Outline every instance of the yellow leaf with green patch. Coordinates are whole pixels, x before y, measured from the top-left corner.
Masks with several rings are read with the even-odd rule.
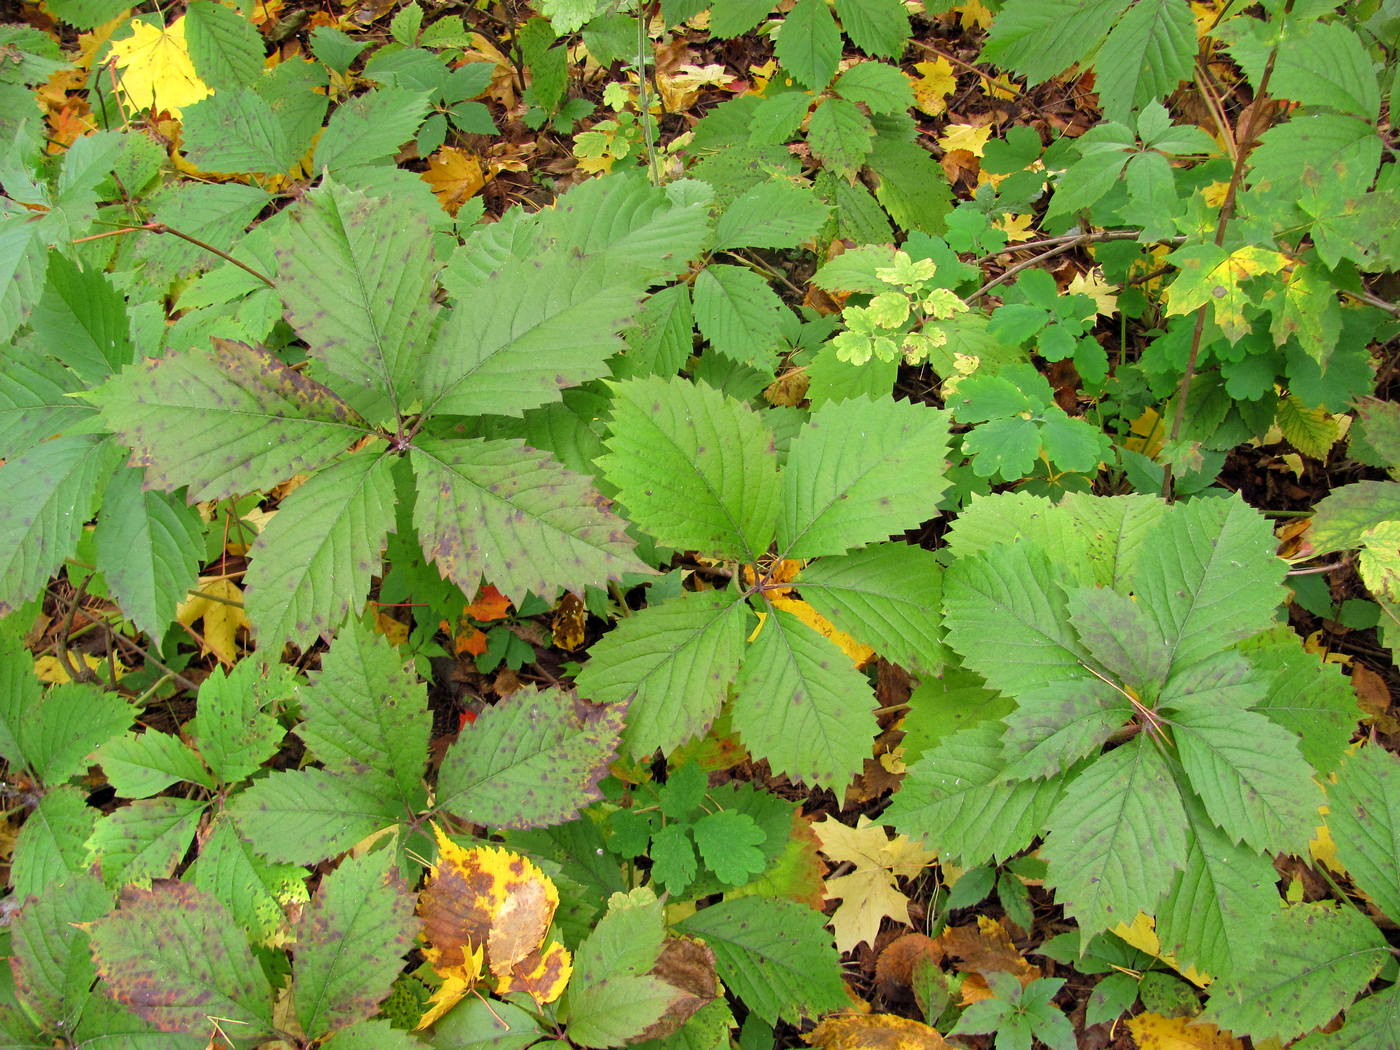
[[[1276,412],[1276,421],[1285,437],[1299,452],[1316,459],[1325,460],[1332,446],[1341,434],[1337,419],[1321,408],[1309,408],[1295,396],[1291,395],[1279,401]]]
[[[1380,523],[1364,532],[1360,537],[1362,545],[1359,555],[1359,569],[1361,577],[1373,594],[1392,602],[1400,602],[1400,521],[1391,520]]]
[[[1234,1036],[1212,1024],[1195,1021],[1186,1017],[1168,1017],[1154,1013],[1144,1013],[1128,1020],[1127,1026],[1140,1050],[1243,1050],[1243,1044]]]
[[[1211,306],[1213,319],[1228,339],[1237,340],[1250,332],[1251,322],[1246,316],[1246,308],[1259,305],[1243,285],[1249,278],[1282,270],[1288,260],[1279,252],[1247,245],[1231,253],[1213,244],[1189,246],[1178,250],[1170,258],[1180,271],[1176,279],[1167,289],[1168,314],[1187,314],[1205,305]]]

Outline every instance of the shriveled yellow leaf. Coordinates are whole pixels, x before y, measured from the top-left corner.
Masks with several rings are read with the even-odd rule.
[[[422,1030],[432,1025],[460,1002],[475,986],[477,978],[473,976],[467,977],[463,971],[446,976],[443,983],[429,998],[427,1008],[415,1026],[415,1030]],[[482,954],[479,949],[473,955],[479,972]]]
[[[863,644],[838,629],[804,601],[786,597],[774,597],[769,600],[776,607],[790,612],[805,624],[837,645],[852,661],[858,668],[874,657],[874,649]]]
[[[728,84],[732,78],[723,64],[712,64],[702,67],[686,63],[669,72],[657,72],[655,82],[667,112],[682,112],[692,106],[698,101],[700,89],[706,86],[720,86]]]
[[[132,36],[112,44],[110,53],[117,69],[119,90],[132,107],[157,112],[164,110],[177,117],[182,116],[182,109],[212,94],[212,90],[199,76],[190,57],[183,15],[163,29],[140,20],[132,20]]]
[[[1174,956],[1162,951],[1160,941],[1155,929],[1155,919],[1139,911],[1131,924],[1119,922],[1112,932],[1131,945],[1167,964],[1198,987],[1205,988],[1215,979],[1211,976],[1192,967],[1182,968]]]
[[[66,684],[72,680],[67,670],[57,656],[50,654],[36,657],[33,667],[35,674],[39,681],[48,684]],[[106,659],[89,653],[69,653],[69,659],[77,667],[83,667],[100,674],[105,674]],[[119,681],[128,670],[119,660],[113,662],[116,677]]]
[[[952,1046],[933,1028],[920,1022],[890,1014],[842,1014],[828,1017],[803,1037],[805,1042],[822,1050],[952,1050]]]
[[[854,868],[852,872],[826,881],[825,898],[842,900],[830,920],[838,949],[843,952],[851,951],[863,941],[873,944],[883,918],[888,917],[901,924],[908,924],[908,898],[896,888],[895,877],[914,878],[936,855],[903,836],[889,838],[884,827],[872,823],[864,816],[854,829],[829,817],[811,826],[822,844],[822,852],[834,862],[850,862]]]
[[[912,84],[916,106],[929,116],[941,116],[946,110],[946,100],[956,89],[956,78],[951,63],[945,58],[939,57],[931,61],[917,63],[913,66],[918,75]]]
[[[1085,294],[1095,301],[1095,313],[1099,316],[1110,316],[1116,312],[1118,286],[1108,283],[1104,278],[1101,268],[1095,267],[1086,273],[1078,273],[1071,280],[1066,289],[1067,294]]]
[[[467,151],[455,147],[445,146],[429,157],[426,171],[420,176],[430,187],[444,209],[454,216],[462,205],[484,187],[487,177],[477,156]]]
[[[238,658],[237,634],[240,629],[250,629],[251,625],[244,612],[242,591],[232,579],[215,577],[201,577],[198,582],[198,593],[190,596],[176,608],[176,621],[189,628],[202,620],[203,653],[213,653],[223,664],[232,665]]]
[[[1127,1020],[1127,1026],[1140,1050],[1243,1050],[1242,1042],[1229,1033],[1211,1024],[1180,1017],[1169,1018],[1156,1013],[1144,1013]]]
[[[979,158],[983,156],[986,144],[992,131],[991,125],[985,125],[980,127],[967,124],[956,124],[948,126],[938,140],[939,145],[946,151],[964,150]]]

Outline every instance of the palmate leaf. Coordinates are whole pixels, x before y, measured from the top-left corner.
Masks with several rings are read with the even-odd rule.
[[[1331,1020],[1368,985],[1388,955],[1384,939],[1373,923],[1360,911],[1320,901],[1300,904],[1272,913],[1254,964],[1246,972],[1215,984],[1202,1019],[1259,1041],[1272,1038],[1285,1042]]]
[[[589,649],[589,659],[575,681],[580,694],[601,703],[628,703],[622,750],[634,758],[645,758],[658,748],[668,753],[705,730],[718,714],[737,671],[750,619],[744,599],[727,591],[688,592],[619,620],[615,627]]]
[[[366,429],[353,411],[328,389],[292,370],[265,351],[227,340],[216,340],[213,353],[193,351],[138,363],[89,396],[101,406],[105,422],[133,451],[131,465],[145,468],[147,484],[170,491],[188,484],[190,500],[216,499],[269,487],[296,474],[312,472],[346,450]]]
[[[137,469],[123,468],[113,475],[106,488],[95,536],[98,567],[124,613],[159,645],[175,615],[176,607],[197,583],[199,566],[204,554],[204,527],[198,513],[177,496],[156,490],[143,490],[143,473]]]
[[[1005,762],[1001,742],[1004,726],[990,720],[949,735],[910,768],[905,781],[882,819],[912,838],[923,841],[968,867],[991,861],[1003,861],[1026,847],[1043,828],[1062,791],[1062,778],[1009,783],[1004,779]]]
[[[1236,496],[1228,499],[1205,498],[1174,505],[1141,549],[1129,585],[1139,603],[1157,623],[1168,646],[1171,667],[1185,666],[1268,627],[1284,595],[1281,584],[1287,567],[1274,553],[1276,543],[1268,520]]]
[[[914,526],[935,513],[936,503],[948,483],[944,473],[948,434],[948,414],[907,402],[858,397],[821,405],[793,441],[782,480],[782,508],[778,523],[778,545],[783,557],[803,559],[829,554],[839,554]]]
[[[1392,754],[1373,744],[1364,747],[1347,759],[1339,771],[1338,782],[1329,788],[1327,825],[1337,846],[1337,855],[1360,889],[1389,917],[1400,914],[1400,875],[1395,860],[1400,856],[1400,764]]]
[[[351,614],[357,613],[374,575],[382,569],[382,552],[394,522],[395,489],[390,471],[392,460],[373,445],[317,473],[284,499],[253,545],[246,578],[246,607],[260,644],[274,649],[287,641],[304,649],[315,636],[335,632]]]
[[[438,776],[437,801],[440,808],[471,821],[499,828],[525,828],[560,824],[575,817],[583,806],[602,797],[597,787],[616,751],[626,704],[594,706],[556,688],[539,691],[527,687],[514,693],[483,712],[475,724],[461,734],[445,756]]]
[[[663,545],[754,562],[768,547],[775,533],[779,501],[776,451],[772,437],[753,410],[707,386],[677,379],[649,378],[624,381],[615,385],[609,451],[598,464],[632,519]]]
[[[423,217],[396,209],[389,199],[367,196],[328,179],[290,210],[292,230],[275,253],[278,261],[278,289],[286,303],[288,319],[306,341],[311,354],[324,362],[333,373],[362,387],[384,393],[400,414],[421,392],[417,381],[438,309],[431,297],[439,264],[434,255],[432,233]]]
[[[766,759],[774,771],[806,784],[844,789],[870,755],[877,727],[872,714],[874,701],[868,681],[834,644],[785,611],[771,608],[756,639],[749,645],[736,686],[731,723],[755,758]]]
[[[300,693],[305,719],[295,730],[327,771],[355,777],[374,793],[412,813],[426,802],[423,781],[431,723],[426,701],[426,686],[406,667],[403,655],[382,636],[358,620],[339,633],[322,661],[322,669]]]
[[[1183,799],[1189,829],[1186,860],[1156,911],[1156,930],[1164,948],[1183,966],[1190,966],[1221,979],[1247,972],[1256,960],[1272,914],[1281,904],[1275,885],[1277,877],[1271,858],[1236,844],[1210,820],[1198,800],[1188,796]]]
[[[97,506],[101,486],[120,460],[120,451],[112,442],[85,435],[62,436],[41,443],[0,467],[0,559],[0,616],[7,615],[38,592],[75,548],[83,526]]]
[[[1093,762],[1069,784],[1048,822],[1049,832],[1041,852],[1049,867],[1048,880],[1055,888],[1057,900],[1075,917],[1085,936],[1131,921],[1138,911],[1153,911],[1157,902],[1171,885],[1173,873],[1186,863],[1187,825],[1181,799],[1170,769],[1154,743],[1141,735]]]
[[[414,897],[393,865],[394,850],[382,849],[377,853],[346,859],[324,880],[304,916],[297,934],[292,997],[303,1030],[314,1039],[372,1016],[388,994],[419,925],[414,915]]]
[[[1091,654],[1096,664],[1121,681],[1138,687],[1155,686],[1165,681],[1169,667],[1169,653],[1156,623],[1128,596],[1105,587],[1067,589],[1067,606],[1070,620],[1081,642]]]
[[[802,570],[797,582],[803,599],[844,632],[876,649],[881,656],[910,670],[938,673],[947,657],[937,613],[942,604],[942,568],[932,553],[901,542],[876,544],[851,554],[823,558]]]
[[[213,1036],[213,1017],[236,1029],[240,1038],[254,1039],[273,1031],[271,990],[245,939],[221,904],[186,882],[160,882],[147,891],[133,886],[123,891],[119,908],[89,926],[93,955],[104,993],[165,1031]]]
[[[420,437],[409,450],[418,492],[413,514],[424,555],[464,591],[473,594],[484,576],[505,594],[519,601],[527,591],[552,596],[561,588],[581,593],[583,586],[620,578],[623,573],[651,573],[650,569],[633,555],[634,541],[626,535],[624,522],[613,514],[587,478],[564,469],[547,456],[515,440],[449,440]]]

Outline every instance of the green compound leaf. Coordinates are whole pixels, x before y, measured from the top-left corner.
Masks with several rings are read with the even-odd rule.
[[[1211,817],[1233,841],[1241,841],[1260,852],[1304,853],[1322,800],[1293,735],[1259,713],[1231,708],[1195,704],[1174,708],[1170,718],[1182,767]]]
[[[28,900],[11,920],[13,987],[22,1005],[50,1031],[72,1030],[88,1004],[96,974],[84,925],[98,919],[110,910],[114,897],[96,876],[84,874],[52,887],[40,898]]]
[[[846,1000],[838,959],[823,914],[787,899],[747,896],[728,899],[702,910],[676,925],[679,932],[702,938],[715,953],[717,970],[725,985],[770,1026],[780,1019],[793,1023],[841,1006]]]
[[[1167,649],[1156,623],[1128,596],[1104,587],[1066,588],[1067,609],[1071,623],[1082,645],[1091,653],[1095,665],[1115,676],[1118,681],[1137,687],[1157,686],[1166,680],[1169,667]]]
[[[589,659],[575,681],[580,694],[600,703],[627,702],[626,726],[623,732],[623,752],[641,760],[659,748],[669,754],[679,746],[704,732],[717,716],[736,674],[750,620],[743,599],[725,591],[687,592],[622,619],[589,650]]]
[[[716,352],[734,361],[752,366],[762,372],[771,373],[776,360],[776,352],[783,343],[784,316],[787,309],[764,278],[745,267],[726,264],[712,264],[697,274],[693,290],[695,319],[700,330]]]
[[[125,888],[118,909],[90,926],[93,957],[106,994],[164,1031],[213,1036],[212,1017],[236,1028],[241,1038],[256,1039],[273,1031],[271,990],[245,939],[221,903],[186,882],[159,882],[150,889]]]
[[[1356,998],[1372,980],[1387,956],[1384,939],[1371,921],[1358,910],[1321,901],[1296,905],[1272,914],[1254,964],[1244,972],[1214,985],[1202,1019],[1259,1041],[1272,1038],[1285,1042],[1329,1021]]]
[[[1128,122],[1133,111],[1153,99],[1164,98],[1174,90],[1179,82],[1189,77],[1197,48],[1195,21],[1189,4],[1181,0],[1143,0],[1128,10],[1109,33],[1094,61],[1096,84],[1107,120]]]
[[[33,598],[75,548],[84,525],[97,508],[101,486],[120,461],[120,451],[113,443],[84,435],[70,435],[46,440],[0,467],[0,559],[0,617]]]
[[[872,713],[874,702],[869,683],[836,646],[786,611],[771,608],[756,639],[749,645],[737,683],[731,723],[755,758],[767,759],[775,773],[785,773],[794,781],[844,790],[869,756],[877,728]]]
[[[802,571],[797,582],[802,598],[844,632],[874,648],[881,656],[910,670],[937,674],[947,657],[936,611],[942,605],[942,568],[932,553],[901,542],[879,543],[853,553],[820,559]]]
[[[437,799],[441,809],[474,822],[498,828],[527,828],[561,824],[575,817],[583,806],[602,797],[597,786],[616,754],[626,704],[595,706],[555,687],[538,692],[527,686],[483,711],[475,724],[464,730],[448,751],[438,777]]]
[[[306,903],[308,899],[305,881],[306,870],[300,866],[271,864],[258,855],[251,843],[240,837],[232,821],[224,815],[215,820],[205,837],[197,860],[185,874],[184,879],[219,900],[229,911],[240,927],[250,934],[255,944],[284,944],[291,931],[284,907]]]
[[[11,882],[17,900],[45,894],[49,887],[63,882],[88,869],[86,843],[101,815],[97,810],[87,806],[85,794],[75,788],[64,785],[49,790],[27,818],[17,837],[11,869]]]
[[[726,209],[715,227],[715,250],[749,247],[778,249],[795,248],[817,235],[828,217],[830,208],[817,199],[809,187],[781,181],[768,181],[757,185],[743,194]]]
[[[350,615],[357,613],[373,577],[382,570],[382,553],[394,521],[395,495],[390,458],[382,454],[382,446],[361,451],[318,472],[284,499],[253,545],[246,579],[246,607],[260,644],[275,650],[287,641],[303,649],[317,636],[332,634]]]
[[[158,645],[175,616],[177,606],[197,583],[199,565],[204,555],[204,525],[197,511],[176,496],[155,490],[143,491],[143,473],[126,467],[116,472],[107,485],[95,536],[98,567],[124,613]]]
[[[698,871],[698,863],[694,847],[686,825],[674,823],[665,826],[652,836],[649,848],[644,846],[641,852],[647,853],[652,861],[652,880],[663,886],[668,893],[678,897],[691,885]]]
[[[835,74],[841,57],[841,35],[824,0],[799,0],[798,4],[785,16],[775,47],[775,54],[782,67],[804,86],[816,92],[826,88]]]
[[[417,380],[438,309],[431,298],[438,264],[428,223],[416,213],[397,210],[387,198],[371,197],[327,180],[290,211],[291,226],[285,241],[275,251],[278,263],[278,289],[287,305],[287,318],[307,343],[311,354],[324,362],[332,372],[360,386],[386,394],[398,414],[420,393]]]
[[[313,1040],[372,1016],[386,997],[420,925],[414,915],[414,896],[393,866],[394,850],[382,848],[378,853],[348,858],[323,880],[297,931],[292,996],[302,1028]]]
[[[1244,973],[1254,965],[1272,913],[1281,906],[1275,883],[1278,878],[1270,858],[1234,843],[1209,818],[1196,798],[1184,798],[1189,829],[1186,862],[1156,910],[1156,929],[1164,947],[1172,952],[1180,964],[1220,977]]]
[[[1400,854],[1400,761],[1380,746],[1371,745],[1363,747],[1344,762],[1338,773],[1338,782],[1328,788],[1329,813],[1326,821],[1337,847],[1337,855],[1359,888],[1389,917],[1400,913],[1400,877],[1395,860]]]
[[[190,846],[207,803],[192,799],[160,797],[136,801],[100,819],[86,843],[91,859],[100,864],[104,880],[113,887],[128,883],[149,886],[152,880],[170,877]]]
[[[765,869],[768,861],[759,846],[766,840],[766,834],[749,815],[732,810],[722,810],[703,816],[691,826],[691,832],[706,867],[727,885],[736,886],[746,883]]]
[[[354,775],[336,774],[320,769],[275,771],[235,797],[229,809],[243,836],[250,840],[261,854],[276,863],[313,864],[352,847],[364,838],[411,816],[391,798],[383,798]]]
[[[413,515],[424,555],[465,592],[474,593],[484,576],[505,594],[519,601],[527,591],[550,596],[562,588],[576,592],[632,572],[649,574],[651,570],[633,555],[634,541],[626,535],[624,523],[610,511],[608,502],[594,490],[588,478],[564,469],[548,456],[516,440],[451,440],[420,437],[409,451],[418,489]]]
[[[382,636],[360,621],[341,631],[322,660],[322,670],[300,694],[305,720],[295,731],[327,771],[354,777],[372,792],[399,805],[406,812],[413,812],[424,805],[423,776],[431,724],[426,701],[426,686],[405,665],[405,657]]]
[[[843,31],[858,48],[869,55],[893,59],[899,58],[907,46],[910,33],[909,17],[902,3],[897,0],[837,0],[835,7]]]
[[[1130,587],[1143,607],[1157,623],[1167,643],[1173,668],[1184,667],[1268,627],[1285,594],[1281,585],[1287,565],[1274,554],[1276,543],[1268,520],[1236,496],[1226,499],[1204,498],[1173,506],[1138,556]]]
[[[292,696],[297,679],[284,669],[262,667],[258,660],[244,658],[227,674],[218,666],[199,688],[196,716],[185,725],[185,732],[195,744],[211,770],[224,784],[234,784],[248,777],[277,750],[285,732],[278,722],[262,710],[269,704]]]
[[[213,790],[217,785],[197,755],[176,736],[149,729],[139,735],[130,733],[108,741],[93,754],[119,797],[137,799],[151,796],[182,780],[199,784]]]
[[[1140,736],[1094,761],[1070,783],[1048,822],[1049,833],[1041,852],[1049,867],[1048,880],[1055,888],[1057,898],[1077,920],[1085,936],[1131,921],[1139,910],[1151,913],[1171,884],[1174,872],[1186,864],[1187,825],[1181,799],[1170,769],[1153,742]]]
[[[109,427],[133,450],[131,465],[145,468],[148,485],[172,491],[188,484],[190,501],[216,499],[267,488],[298,473],[310,473],[346,450],[366,429],[353,411],[331,391],[285,366],[267,351],[216,338],[214,352],[191,351],[133,365],[93,394]]]
[[[615,386],[609,452],[598,465],[635,522],[665,546],[754,562],[766,551],[775,533],[779,495],[774,439],[753,410],[703,384],[655,377],[625,381]]]
[[[842,553],[915,526],[935,513],[937,501],[948,484],[944,471],[948,447],[948,413],[905,402],[857,397],[821,405],[793,441],[782,479],[782,509],[778,524],[778,546],[786,559]]]
[[[1064,594],[1058,584],[1058,567],[1040,547],[1024,542],[995,547],[978,556],[964,552],[947,571],[944,584],[945,622],[948,644],[963,655],[967,666],[983,675],[991,686],[1013,697],[1052,682],[1083,681],[1090,677],[1084,666],[1090,656],[1084,651],[1070,623]]]
[[[314,158],[314,170],[327,172],[336,179],[352,177],[366,166],[376,166],[390,160],[404,143],[413,138],[429,109],[428,94],[397,88],[380,88],[350,100],[337,107],[317,143]]]
[[[1132,716],[1132,707],[1120,689],[1110,682],[1089,679],[1056,684],[1020,693],[1016,697],[1017,707],[1003,738],[1003,749],[1008,762],[1006,777],[1014,780],[1054,776],[1100,748]]]

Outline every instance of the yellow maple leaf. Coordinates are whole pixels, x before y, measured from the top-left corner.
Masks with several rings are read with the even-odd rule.
[[[1015,243],[1032,239],[1036,235],[1032,225],[1034,221],[1034,216],[1029,214],[1007,214],[993,223],[994,227],[1003,231],[1007,236],[1008,242]]]
[[[1183,1017],[1167,1017],[1154,1013],[1144,1013],[1127,1020],[1127,1026],[1140,1050],[1243,1050],[1243,1045],[1239,1039],[1212,1024]]]
[[[829,920],[839,951],[848,952],[864,941],[873,944],[883,918],[888,917],[901,924],[908,924],[908,899],[896,886],[895,877],[913,878],[936,856],[902,835],[890,840],[883,826],[874,824],[863,816],[854,829],[829,817],[811,826],[821,842],[822,852],[833,862],[850,862],[853,872],[827,880],[825,898],[829,900],[840,898],[842,902]]]
[[[990,27],[994,16],[989,8],[979,0],[968,0],[955,6],[951,10],[958,14],[961,26],[965,29],[977,28],[984,29]]]
[[[198,593],[190,596],[176,608],[176,621],[189,628],[197,621],[202,621],[203,653],[213,653],[223,664],[231,665],[238,660],[237,634],[240,629],[250,629],[251,625],[244,612],[242,592],[233,580],[217,577],[201,577],[198,582]]]
[[[139,110],[166,111],[177,117],[181,116],[183,107],[191,105],[212,94],[212,89],[199,77],[189,53],[183,16],[163,29],[140,20],[131,20],[132,35],[112,44],[110,53],[118,71],[118,86],[129,105]]]
[[[1188,980],[1199,987],[1204,988],[1213,982],[1213,977],[1192,967],[1182,968],[1174,956],[1162,950],[1160,940],[1155,929],[1155,919],[1139,911],[1131,924],[1120,922],[1111,931],[1132,946],[1156,958],[1170,966]]]
[[[956,124],[948,126],[938,140],[939,145],[946,151],[964,150],[979,158],[983,156],[984,150],[992,130],[991,124],[979,127],[967,124]]]
[[[430,187],[442,206],[449,214],[456,215],[462,204],[481,190],[488,179],[477,155],[455,147],[445,146],[429,157],[426,170],[420,176]]]
[[[1116,310],[1118,286],[1110,284],[1104,279],[1102,271],[1098,266],[1085,273],[1077,273],[1071,280],[1066,289],[1067,294],[1085,294],[1095,301],[1095,314],[1101,316],[1111,316]]]
[[[952,1044],[948,1043],[938,1031],[920,1022],[890,1014],[839,1014],[829,1016],[803,1037],[805,1042],[822,1050],[952,1050]]]
[[[956,78],[951,63],[945,58],[939,57],[931,61],[916,63],[913,67],[919,75],[912,83],[916,106],[925,113],[931,116],[941,116],[946,110],[946,99],[956,88]]]

